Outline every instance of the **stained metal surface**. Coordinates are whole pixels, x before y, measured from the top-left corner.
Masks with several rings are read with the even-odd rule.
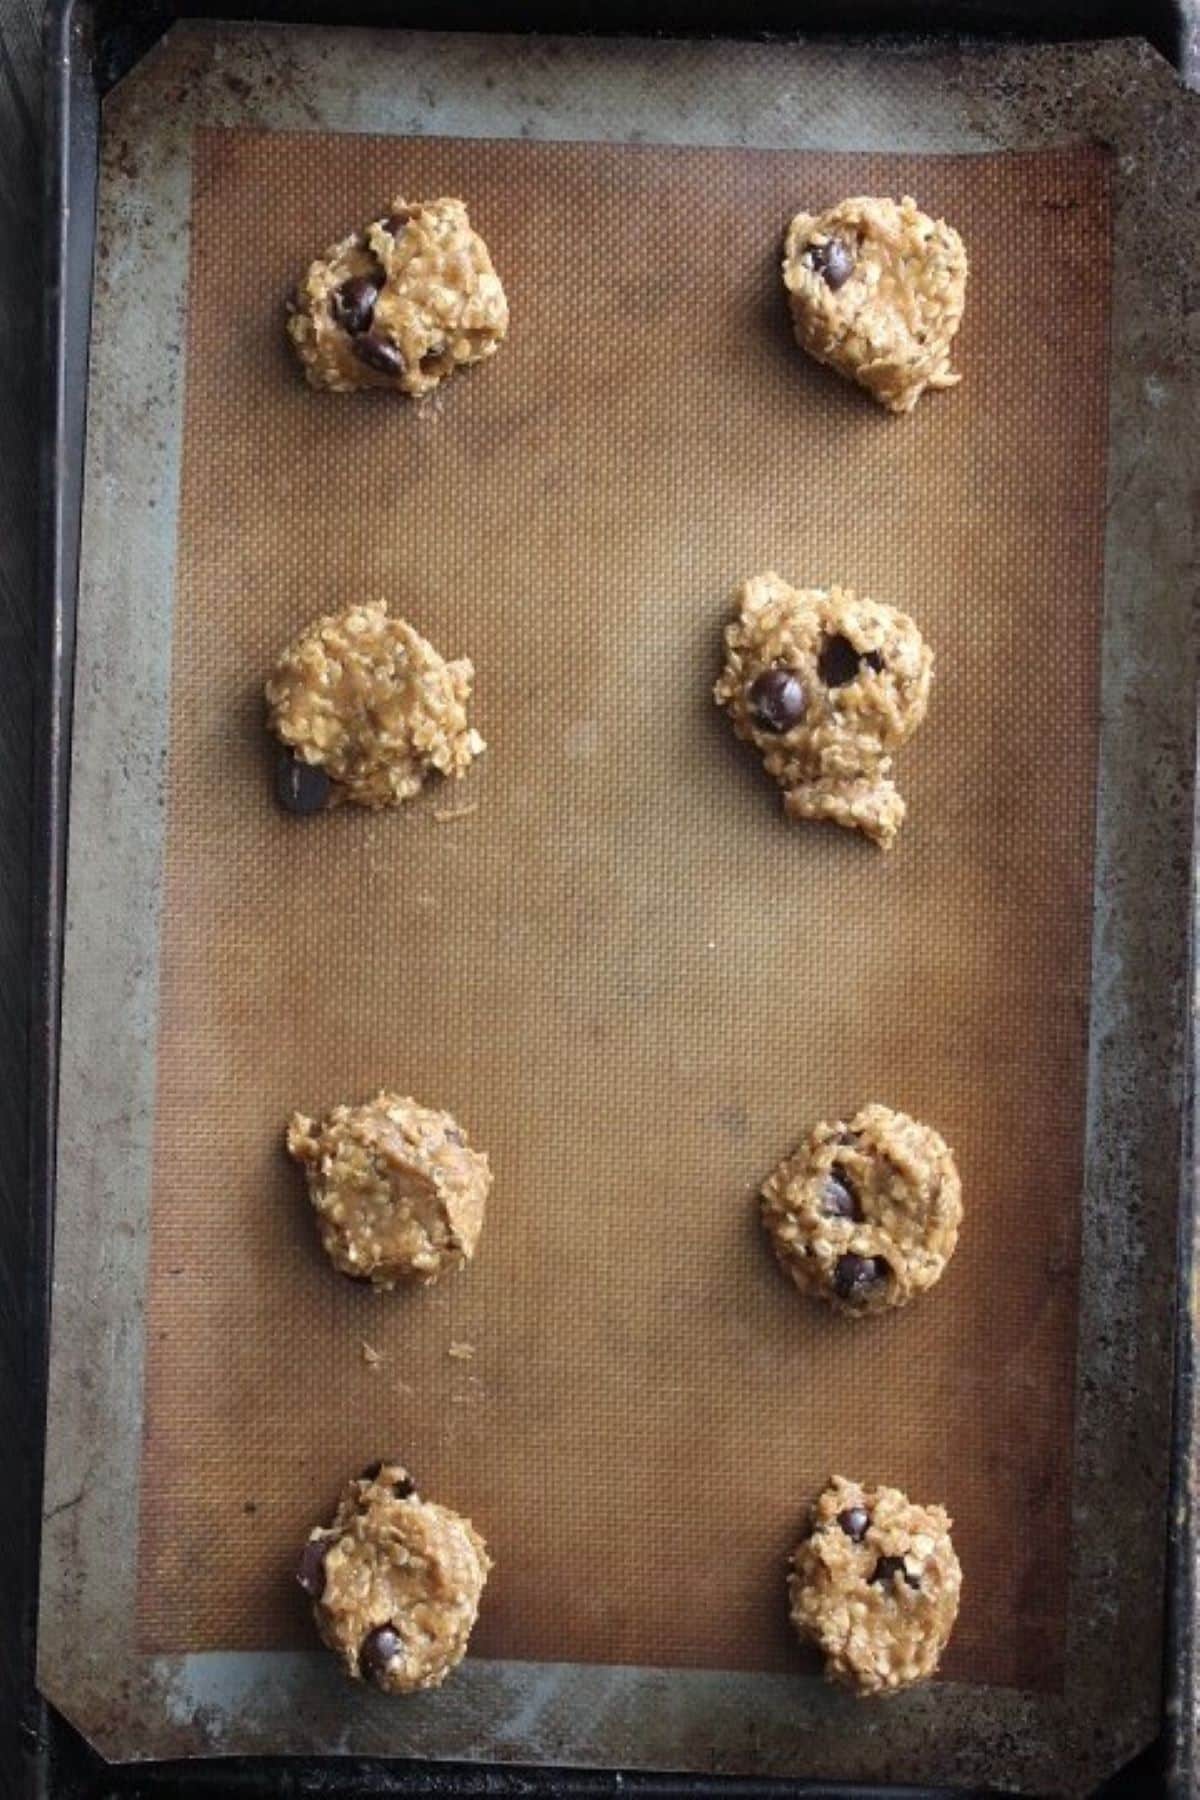
[[[110,1756],[314,1749],[668,1765],[703,1742],[710,1766],[793,1772],[796,1728],[845,1720],[838,1698],[794,1679],[471,1664],[436,1706],[396,1710],[368,1695],[349,1709],[315,1656],[208,1656],[140,1661],[131,1646],[158,905],[190,132],[197,124],[839,147],[983,151],[1101,135],[1119,150],[1102,761],[1069,1687],[1062,1702],[943,1686],[905,1702],[884,1730],[829,1731],[824,1773],[1083,1789],[1154,1733],[1172,1332],[1169,1306],[1182,1062],[1195,644],[1188,596],[1196,347],[1183,307],[1196,226],[1178,202],[1195,170],[1195,112],[1163,64],[1138,45],[968,53],[568,43],[537,49],[493,40],[193,27],[178,31],[110,101],[105,126],[73,776],[57,1257],[40,1659],[43,1687]],[[1044,627],[1052,654],[1070,630],[1049,595]],[[797,97],[816,90],[825,100],[817,120]]]

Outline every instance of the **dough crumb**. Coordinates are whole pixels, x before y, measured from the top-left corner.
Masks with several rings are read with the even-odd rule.
[[[384,1354],[371,1345],[365,1340],[361,1340],[361,1354],[363,1362],[373,1371],[378,1369],[386,1359]]]
[[[900,200],[856,196],[820,214],[798,213],[788,226],[782,272],[798,344],[813,357],[859,384],[893,413],[909,413],[925,390],[951,387],[961,378],[950,369],[950,347],[963,315],[968,262],[962,240],[953,228],[919,210],[911,196]]]
[[[469,1343],[453,1342],[449,1345],[448,1354],[451,1358],[461,1360],[469,1360],[475,1356],[475,1347]]]

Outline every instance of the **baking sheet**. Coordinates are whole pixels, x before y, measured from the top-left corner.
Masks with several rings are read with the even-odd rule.
[[[933,1771],[912,1755],[924,1705],[958,1717],[955,1756],[997,1730],[1014,1689],[1049,1706],[1070,1696],[1067,1601],[1079,1171],[1082,1159],[1103,504],[1109,159],[1091,147],[1035,156],[917,161],[724,148],[430,141],[398,147],[379,138],[218,129],[191,144],[187,362],[171,659],[163,635],[158,698],[170,707],[137,1585],[138,1654],[200,1662],[306,1642],[285,1578],[293,1544],[349,1469],[395,1444],[433,1490],[476,1516],[498,1553],[474,1678],[396,1724],[422,1752],[595,1760],[596,1726],[572,1704],[548,1731],[546,1689],[621,1670],[600,1760],[813,1772],[812,1726],[833,1710],[784,1632],[778,1573],[807,1495],[835,1465],[946,1499],[958,1520],[969,1594],[943,1686],[837,1747],[836,1772]],[[771,562],[799,579],[850,578],[913,609],[940,654],[934,712],[899,769],[913,815],[890,861],[841,835],[785,827],[769,790],[706,701],[731,582]],[[387,594],[449,651],[474,655],[488,754],[463,821],[334,817],[302,830],[269,810],[256,688],[273,648],[312,613],[361,592]],[[296,262],[400,185],[466,192],[514,301],[512,343],[426,413],[308,395],[262,323]],[[904,1317],[854,1334],[798,1303],[764,1256],[746,1195],[805,1120],[877,1093],[934,1118],[961,1151],[971,1213],[946,1287]],[[793,354],[775,287],[777,230],[798,198],[907,186],[961,224],[975,257],[961,391],[894,422]],[[320,1263],[276,1131],[291,1104],[322,1105],[385,1080],[454,1107],[493,1154],[499,1180],[479,1265],[438,1293],[379,1300],[340,1285]],[[305,1741],[340,1745],[379,1709],[339,1688]],[[1030,330],[1027,243],[1050,219],[1054,246]],[[133,193],[146,185],[144,139],[109,137]],[[479,1678],[500,1665],[524,1712],[480,1704]],[[758,1723],[734,1742],[713,1693]],[[248,77],[212,54],[212,75],[237,97]],[[458,77],[485,79],[469,40]]]

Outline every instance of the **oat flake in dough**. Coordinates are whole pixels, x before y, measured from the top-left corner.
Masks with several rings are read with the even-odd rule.
[[[725,630],[726,660],[713,695],[727,712],[738,736],[756,745],[766,770],[783,790],[783,805],[790,818],[830,821],[862,832],[883,848],[890,848],[905,816],[906,806],[891,776],[893,752],[910,738],[926,715],[934,657],[911,618],[894,608],[841,587],[796,589],[771,571],[742,582],[735,595],[735,617]]]
[[[402,1464],[380,1462],[346,1485],[331,1525],[313,1530],[301,1555],[296,1577],[313,1602],[313,1616],[321,1637],[351,1677],[366,1680],[387,1693],[400,1694],[439,1687],[466,1652],[491,1563],[484,1542],[469,1520],[445,1507],[421,1498]]]
[[[782,271],[797,342],[812,356],[863,387],[893,413],[909,413],[925,390],[953,386],[961,377],[950,370],[950,348],[964,310],[967,258],[961,238],[949,225],[922,212],[911,199],[855,197],[817,215],[799,212],[788,227]]]
[[[508,303],[484,241],[472,227],[462,200],[449,198],[414,204],[397,197],[383,217],[335,245],[311,265],[290,306],[288,333],[311,385],[339,392],[372,387],[418,396],[430,393],[456,370],[494,355],[508,330]]]
[[[300,761],[322,767],[331,781],[330,801],[348,800],[371,809],[397,805],[416,795],[430,773],[460,779],[485,747],[482,737],[468,723],[467,712],[475,671],[467,657],[448,661],[404,619],[390,617],[384,603],[359,605],[311,624],[282,654],[265,688],[270,730]]]
[[[864,1487],[836,1476],[813,1506],[810,1531],[793,1552],[788,1585],[792,1623],[801,1637],[815,1644],[825,1658],[826,1677],[863,1697],[891,1694],[929,1676],[936,1670],[958,1614],[962,1575],[949,1533],[952,1522],[941,1505],[919,1506],[895,1487]]]
[[[303,1165],[323,1247],[338,1271],[385,1289],[402,1282],[432,1283],[444,1274],[461,1268],[475,1255],[492,1177],[486,1155],[469,1147],[464,1132],[451,1115],[385,1091],[360,1106],[339,1105],[321,1122],[295,1112],[285,1134],[288,1153]]]
[[[855,1318],[903,1305],[938,1282],[955,1250],[962,1214],[960,1178],[952,1152],[935,1129],[880,1104],[863,1107],[852,1120],[819,1123],[762,1184],[761,1215],[778,1261],[797,1287]]]

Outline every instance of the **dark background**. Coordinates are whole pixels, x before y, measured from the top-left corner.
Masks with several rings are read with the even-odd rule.
[[[33,1435],[22,1401],[32,1374],[26,1363],[23,1323],[28,1240],[27,1135],[28,1100],[27,1039],[30,986],[29,924],[36,531],[37,414],[43,325],[47,310],[42,284],[39,220],[40,170],[40,0],[0,0],[0,1445],[4,1445],[4,1474],[0,1486],[0,1794],[17,1794],[21,1777],[19,1705],[24,1637],[20,1625],[32,1575],[25,1523],[36,1462]]]
[[[27,1328],[32,1241],[28,1158],[31,949],[30,920],[39,421],[44,335],[53,302],[43,267],[40,221],[42,179],[41,0],[0,0],[0,1440],[4,1464],[0,1482],[0,1800],[31,1793],[28,1780],[40,1725],[30,1722],[26,1666],[29,1612],[36,1571],[28,1525],[40,1468],[37,1410],[26,1403],[39,1375]],[[927,28],[956,23],[987,31],[1007,24],[1034,34],[1083,35],[1139,30],[1194,71],[1200,66],[1200,0],[1068,0],[1049,6],[1038,0],[935,0],[919,9]],[[748,13],[689,1],[657,7],[583,0],[575,6],[529,4],[518,13],[524,27],[643,28],[653,10],[666,30],[747,29]],[[775,31],[835,25],[886,28],[903,8],[850,0],[839,7],[768,3],[755,11],[755,22]],[[391,1792],[402,1777],[344,1765],[332,1781],[278,1763],[254,1791],[275,1796]],[[156,8],[146,0],[110,0],[100,8],[114,28],[115,63],[152,40]],[[186,1793],[179,1772],[70,1782],[71,1793],[173,1796]],[[479,28],[513,21],[515,9],[450,0],[438,9],[438,23]],[[487,1773],[441,1770],[407,1791],[448,1794],[497,1792]],[[1161,1771],[1152,1757],[1113,1786],[1113,1795],[1147,1795],[1156,1790]],[[377,0],[344,7],[344,17],[390,23],[420,12]],[[551,1777],[551,1785],[517,1776],[520,1791],[612,1792],[611,1784]],[[251,1791],[236,1774],[209,1769],[202,1791],[225,1800]],[[229,0],[209,10],[229,16],[294,12],[288,6]],[[677,1782],[652,1779],[636,1791],[666,1796],[679,1792]]]

